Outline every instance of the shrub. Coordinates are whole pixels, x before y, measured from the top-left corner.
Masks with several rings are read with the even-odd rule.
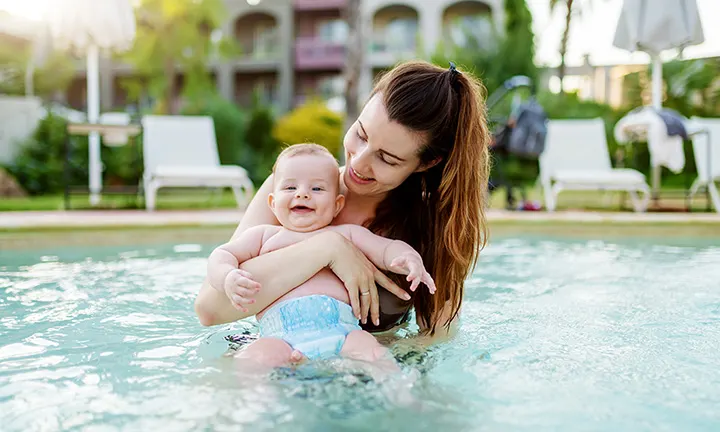
[[[287,145],[303,142],[313,142],[324,146],[334,155],[338,156],[341,150],[343,133],[343,117],[332,111],[321,101],[313,100],[300,106],[279,119],[273,131],[273,137],[278,141]]]
[[[62,192],[64,185],[67,131],[67,120],[50,112],[39,123],[32,135],[21,146],[20,151],[13,164],[7,167],[9,171],[29,194],[34,195]],[[101,146],[101,158],[103,165],[103,184],[137,185],[142,174],[142,161],[134,140],[129,145],[114,147]],[[88,136],[73,136],[68,180],[71,186],[87,185],[89,164]]]
[[[7,167],[9,171],[29,194],[35,195],[63,191],[65,148],[67,134],[66,129],[67,121],[63,118],[50,113],[41,120],[32,135],[22,143],[19,153],[13,164]],[[81,137],[74,140],[74,150],[72,154],[70,176],[70,184],[87,183],[88,175],[88,148],[87,139]]]
[[[250,118],[246,127],[245,142],[247,146],[251,151],[243,153],[244,157],[240,160],[240,164],[248,170],[252,180],[256,184],[261,184],[271,172],[275,160],[281,149],[280,143],[271,135],[275,124],[274,116],[270,107],[258,104],[255,105],[250,114]]]

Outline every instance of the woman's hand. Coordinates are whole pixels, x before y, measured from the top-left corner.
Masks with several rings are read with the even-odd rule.
[[[339,233],[329,231],[319,235],[326,236],[323,240],[331,254],[328,266],[343,282],[348,292],[352,308],[355,315],[363,324],[367,322],[368,310],[374,324],[379,326],[379,299],[376,282],[399,298],[408,300],[412,297],[399,287],[386,276],[350,241]]]

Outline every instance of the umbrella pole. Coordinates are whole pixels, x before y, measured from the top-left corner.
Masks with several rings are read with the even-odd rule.
[[[87,86],[88,120],[89,123],[97,123],[99,118],[99,49],[97,45],[92,45],[88,47],[87,60]],[[90,204],[94,206],[100,203],[101,179],[100,138],[98,132],[92,132],[89,136],[89,176]]]
[[[34,78],[33,80],[35,66],[33,58],[27,64],[24,78],[25,90],[25,96],[30,97],[34,96]]]
[[[662,62],[659,54],[652,54],[652,107],[657,110],[660,110],[662,106]],[[661,180],[661,167],[658,165],[652,165],[652,196],[653,200],[656,205],[659,198],[659,192]]]

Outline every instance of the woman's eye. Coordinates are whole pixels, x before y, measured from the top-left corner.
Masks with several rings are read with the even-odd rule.
[[[361,136],[359,132],[356,131],[356,135],[360,140],[365,141],[367,140]]]
[[[391,162],[386,159],[380,153],[378,156],[381,161],[386,164],[390,166],[396,166],[397,164],[398,163]]]

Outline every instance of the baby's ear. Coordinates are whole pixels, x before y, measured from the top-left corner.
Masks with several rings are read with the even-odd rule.
[[[270,209],[274,212],[275,210],[275,201],[273,193],[270,193],[268,196],[268,205]]]
[[[345,203],[345,196],[341,194],[338,194],[336,198],[335,209],[334,217],[336,217],[339,213],[344,207]]]

